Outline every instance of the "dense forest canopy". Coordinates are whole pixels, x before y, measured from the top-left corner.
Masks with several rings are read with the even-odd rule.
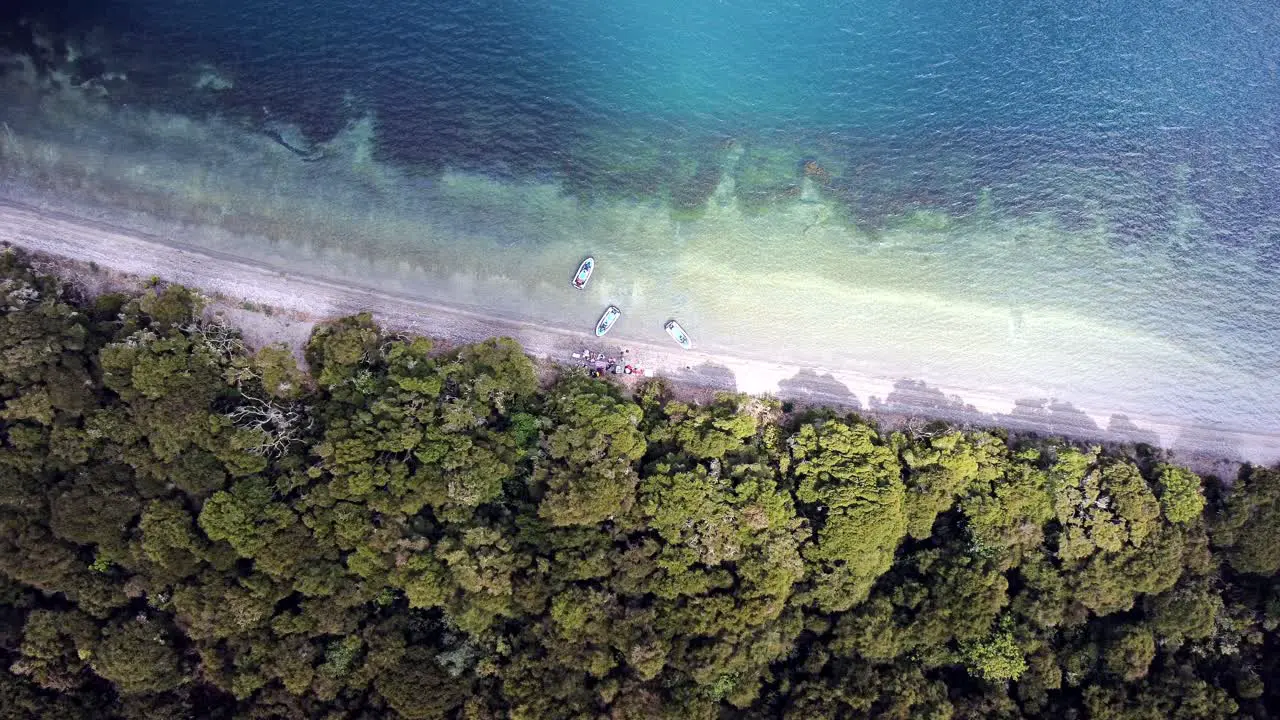
[[[428,339],[388,334],[363,315],[320,327],[307,345],[305,373],[281,346],[252,352],[186,288],[158,285],[135,297],[77,298],[56,279],[35,274],[10,251],[0,259],[0,714],[4,718],[612,718],[1069,718],[1148,719],[1271,718],[1279,705],[1275,644],[1280,620],[1280,470],[1246,467],[1235,479],[1200,478],[1153,448],[1100,448],[935,424],[894,433],[856,416],[822,410],[787,413],[774,401],[724,394],[708,405],[680,402],[657,380],[630,391],[567,369],[548,383],[510,339],[439,350]]]

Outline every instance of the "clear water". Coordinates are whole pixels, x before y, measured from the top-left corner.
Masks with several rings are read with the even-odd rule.
[[[6,45],[82,89],[34,89],[30,68],[5,73],[0,147],[7,190],[135,211],[189,227],[184,239],[277,264],[554,323],[591,327],[604,304],[617,303],[627,315],[613,333],[638,340],[658,333],[666,317],[678,316],[702,348],[893,380],[921,380],[966,397],[1057,399],[1088,411],[1103,428],[1115,412],[1162,426],[1162,441],[1213,435],[1249,458],[1280,457],[1280,279],[1280,9],[1273,2],[1099,1],[1070,4],[1014,0],[888,2],[657,0],[626,2],[359,2],[131,0],[68,2],[51,12],[44,4],[11,8]],[[586,252],[601,260],[588,303],[566,291],[564,278]]]

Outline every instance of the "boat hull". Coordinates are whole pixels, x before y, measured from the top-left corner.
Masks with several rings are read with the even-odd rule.
[[[587,257],[580,265],[577,272],[571,281],[572,286],[580,290],[584,289],[590,278],[594,270],[595,262],[593,257]]]
[[[602,337],[609,332],[621,315],[620,310],[615,306],[611,305],[605,310],[597,324],[595,332],[597,337]]]
[[[671,320],[666,323],[664,328],[669,335],[683,348],[687,350],[691,348],[691,342],[687,334],[677,321]]]

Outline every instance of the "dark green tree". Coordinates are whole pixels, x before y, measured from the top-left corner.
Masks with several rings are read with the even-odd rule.
[[[905,488],[897,455],[891,447],[880,442],[874,429],[865,424],[831,421],[816,425],[803,425],[791,440],[792,470],[797,482],[795,493],[802,512],[815,526],[816,538],[802,549],[811,580],[805,594],[807,601],[823,611],[844,611],[865,600],[874,581],[890,568],[895,550],[906,534]]]

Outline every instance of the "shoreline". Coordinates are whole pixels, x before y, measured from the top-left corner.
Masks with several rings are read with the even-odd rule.
[[[495,336],[513,337],[537,360],[572,366],[572,353],[588,348],[616,352],[622,347],[653,375],[664,377],[682,394],[722,390],[772,396],[807,406],[824,405],[852,409],[876,419],[936,418],[960,424],[1064,436],[1079,440],[1109,442],[1147,442],[1177,452],[1180,461],[1215,464],[1219,460],[1269,463],[1280,457],[1280,433],[1181,424],[1126,414],[1117,432],[1116,415],[1055,400],[1021,401],[1011,392],[940,388],[905,378],[883,378],[791,359],[767,359],[759,353],[730,353],[700,350],[683,351],[633,339],[601,343],[586,329],[576,329],[440,303],[399,292],[333,281],[318,276],[282,270],[212,250],[200,249],[107,222],[0,199],[0,241],[35,254],[72,261],[138,279],[154,275],[222,299],[252,343],[282,341],[295,347],[315,323],[368,310],[388,330],[411,332],[452,343],[474,342]],[[272,308],[273,312],[252,320],[241,306]],[[280,310],[290,320],[281,323]]]

